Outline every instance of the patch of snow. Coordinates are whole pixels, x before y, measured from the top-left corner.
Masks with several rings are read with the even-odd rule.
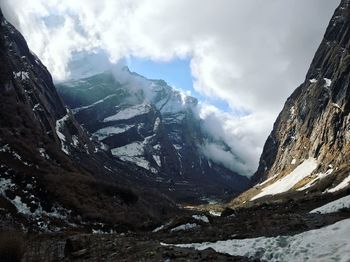
[[[294,118],[295,116],[295,108],[293,105],[290,109],[291,118]]]
[[[22,71],[18,72],[13,72],[14,77],[15,79],[19,79],[23,81],[27,79],[29,79],[29,73],[27,72]]]
[[[126,161],[132,162],[141,167],[149,170],[150,168],[150,163],[145,159],[144,158],[144,144],[140,142],[133,142],[133,143],[120,147],[111,149],[112,156],[113,155],[119,157],[121,160]]]
[[[120,134],[125,132],[134,127],[134,125],[125,125],[121,127],[107,127],[100,129],[93,133],[93,136],[98,137],[96,138],[100,141],[112,135]]]
[[[328,189],[324,192],[333,193],[337,191],[341,190],[347,187],[348,185],[349,187],[350,181],[350,175],[347,177],[340,183],[336,186],[330,189]]]
[[[60,119],[59,118],[56,122],[56,133],[61,142],[61,149],[65,154],[69,155],[68,147],[65,145],[66,139],[65,135],[62,132],[63,127],[64,129],[64,122],[69,119],[69,115],[68,112],[65,116]]]
[[[36,104],[35,104],[32,110],[34,111],[38,109],[37,108],[41,105],[38,103]]]
[[[328,170],[324,173],[318,173],[316,174],[314,179],[313,179],[305,185],[302,187],[297,189],[297,191],[302,191],[309,188],[314,185],[317,181],[321,180],[329,175],[333,172],[333,169],[330,169]]]
[[[327,78],[322,78],[325,80],[325,84],[324,87],[330,87],[332,83],[332,80]]]
[[[5,191],[10,188],[14,186],[14,184],[12,184],[10,179],[0,178],[0,194],[3,195],[4,195]]]
[[[193,218],[197,220],[202,221],[206,223],[209,223],[209,220],[207,216],[203,215],[192,215]]]
[[[308,176],[317,168],[318,164],[316,159],[314,158],[309,158],[302,163],[298,166],[289,174],[270,185],[262,189],[262,191],[251,199],[251,201],[262,197],[268,195],[275,195],[281,193],[286,192],[292,188],[296,184],[303,179]]]
[[[72,136],[73,145],[76,147],[79,145],[79,141],[77,136],[75,135]]]
[[[104,168],[109,171],[112,172],[114,171],[108,167],[104,165]]]
[[[160,123],[161,122],[159,117],[157,117],[154,124],[153,131],[154,133],[157,129],[158,130]]]
[[[129,156],[127,157],[136,156],[142,156],[144,153],[144,148],[143,143],[139,142],[135,142],[131,143],[121,147],[111,149],[112,154],[115,156]]]
[[[350,219],[345,219],[334,224],[318,229],[308,231],[292,236],[262,237],[246,239],[235,239],[213,242],[196,243],[186,244],[179,244],[174,246],[186,248],[193,248],[197,250],[203,250],[207,248],[212,248],[218,252],[232,255],[250,257],[266,261],[276,262],[299,261],[347,261],[350,253]],[[163,245],[170,245],[163,243]]]
[[[211,210],[210,209],[209,214],[213,216],[219,216],[217,217],[221,216],[221,212]]]
[[[309,79],[309,82],[312,83],[316,83],[317,81],[314,77],[313,79]]]
[[[343,197],[336,200],[328,203],[325,205],[310,211],[310,213],[318,213],[323,214],[334,213],[339,211],[344,208],[350,208],[350,195]]]
[[[0,152],[9,152],[10,150],[10,148],[8,144],[6,144],[0,147]]]
[[[21,156],[12,149],[10,148],[8,144],[5,145],[1,147],[0,148],[0,152],[6,153],[4,152],[10,153],[13,157],[21,162],[25,165],[27,166],[31,166],[33,165],[25,161],[23,161]]]
[[[295,158],[291,161],[291,165],[295,165],[296,163],[296,159]]]
[[[161,167],[161,160],[159,156],[157,155],[153,155],[153,158],[156,162],[159,167]]]
[[[162,225],[156,228],[151,232],[155,233],[158,232],[165,228],[168,224],[164,224],[166,225]]]
[[[274,179],[275,178],[280,174],[278,173],[274,175],[261,183],[256,186],[262,186],[267,183]]]
[[[53,211],[49,212],[44,211],[40,203],[37,203],[38,207],[34,212],[31,212],[31,211],[27,204],[23,202],[21,197],[19,196],[15,196],[15,198],[11,199],[6,196],[5,191],[9,189],[14,188],[16,185],[12,183],[10,179],[8,179],[0,178],[0,194],[4,197],[15,206],[18,212],[28,217],[40,217],[44,215],[55,218],[60,219],[66,220],[68,215],[72,212],[57,205],[53,206]],[[33,199],[30,203],[36,203],[34,200],[35,196],[30,194],[29,199]],[[31,184],[27,184],[27,189],[31,189],[33,187]],[[27,191],[22,191],[25,192]]]
[[[342,110],[342,108],[336,103],[332,103],[332,106],[340,110],[341,112]]]
[[[30,217],[33,213],[29,210],[31,209],[27,206],[27,204],[22,202],[21,197],[17,196],[12,200],[11,199],[11,203],[14,204],[14,205],[19,213],[26,215],[30,215]],[[40,213],[41,209],[40,211],[37,209],[34,214],[39,211]]]
[[[182,146],[177,144],[173,144],[174,148],[177,150],[181,150],[182,148]]]
[[[116,94],[112,94],[110,95],[109,95],[106,97],[97,101],[90,105],[77,108],[72,109],[73,113],[76,113],[83,110],[91,108],[94,106],[104,102],[106,100],[112,97],[116,96]]]
[[[161,147],[160,144],[157,144],[152,147],[156,150],[160,150]]]
[[[170,232],[182,231],[193,230],[191,229],[199,228],[200,226],[194,223],[188,223],[181,225],[171,229]]]
[[[108,122],[121,120],[125,120],[130,119],[136,116],[145,114],[149,112],[151,108],[150,105],[146,104],[141,104],[139,105],[131,106],[131,107],[124,109],[120,111],[114,115],[108,117],[103,120],[103,122]]]

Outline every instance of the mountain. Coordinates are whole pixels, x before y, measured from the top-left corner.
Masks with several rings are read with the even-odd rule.
[[[1,225],[16,225],[32,230],[54,231],[69,227],[77,228],[98,227],[104,224],[115,225],[124,225],[124,228],[145,226],[156,222],[169,211],[176,210],[175,204],[160,193],[148,188],[141,188],[142,183],[137,181],[138,170],[126,166],[111,160],[110,156],[104,153],[99,144],[94,142],[75,119],[72,112],[66,107],[57,93],[50,74],[46,68],[29,49],[24,38],[3,16],[0,11],[0,83],[0,203]],[[127,178],[132,175],[136,178],[132,182]]]
[[[198,113],[198,100],[170,87],[163,80],[150,80],[130,71],[126,66],[116,70],[112,70],[81,79],[71,80],[57,85],[57,90],[65,102],[72,110],[76,119],[95,139],[101,143],[108,153],[112,154],[116,161],[121,160],[129,164],[138,166],[148,172],[148,180],[152,183],[156,182],[157,188],[182,202],[193,201],[202,197],[225,197],[234,195],[246,189],[249,185],[249,179],[234,172],[208,158],[203,152],[203,146],[205,142],[215,140],[204,129]]]
[[[349,126],[350,114],[350,56],[349,52],[350,42],[350,20],[349,1],[343,0],[335,12],[329,24],[321,44],[318,49],[307,73],[305,81],[299,86],[287,100],[274,125],[273,129],[266,142],[260,159],[259,168],[252,179],[261,183],[242,195],[239,199],[252,200],[259,200],[273,196],[275,198],[283,198],[286,192],[293,193],[293,197],[309,194],[335,193],[348,187],[350,182],[349,172],[350,168],[350,131]]]
[[[192,198],[209,195],[210,189],[223,188],[224,181],[231,190],[235,185],[232,181],[243,178],[203,156],[202,145],[207,142],[226,144],[206,133],[196,110],[198,101],[171,88],[163,81],[148,80],[126,69],[90,75],[93,66],[79,67],[86,77],[57,85],[61,94],[72,109],[68,109],[58,95],[47,70],[29,49],[20,33],[0,15],[0,261],[254,261],[347,261],[350,250],[350,195],[348,161],[349,71],[350,0],[343,0],[333,17],[304,82],[287,101],[265,145],[259,168],[254,177],[257,185],[242,194],[229,204],[191,206],[191,210],[180,209],[166,196],[153,188],[177,197],[180,193]]]

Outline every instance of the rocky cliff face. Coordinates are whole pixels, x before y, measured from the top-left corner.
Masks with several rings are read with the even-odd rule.
[[[212,138],[203,132],[201,122],[196,111],[198,102],[195,98],[187,96],[167,85],[163,80],[150,80],[131,72],[127,68],[123,68],[119,73],[106,72],[83,79],[70,81],[57,85],[57,89],[67,104],[71,107],[76,119],[100,142],[105,145],[106,151],[111,153],[116,159],[138,166],[147,171],[150,175],[148,179],[157,181],[157,187],[168,193],[184,200],[191,196],[222,196],[235,194],[247,188],[249,180],[208,159],[202,152],[203,143]]]
[[[350,43],[350,1],[343,0],[335,12],[327,29],[321,44],[317,51],[304,81],[288,99],[276,121],[273,129],[265,144],[258,169],[253,179],[258,182],[266,181],[266,182],[249,191],[250,196],[255,195],[254,199],[264,196],[287,192],[292,189],[302,192],[335,192],[348,186],[349,179],[350,141],[350,101],[349,97],[350,91],[350,55],[349,51]]]
[[[128,220],[135,225],[144,221],[149,221],[166,213],[167,208],[174,208],[173,204],[164,197],[149,190],[146,196],[139,190],[136,181],[132,187],[134,191],[130,191],[130,182],[126,177],[136,171],[113,162],[99,147],[99,143],[94,143],[65,106],[56,91],[49,73],[43,64],[29,49],[24,38],[12,25],[8,23],[0,11],[0,154],[0,225],[11,223],[20,224],[28,228],[46,230],[60,230],[65,227],[80,227],[92,223],[129,223]],[[154,199],[160,200],[160,207],[154,207]]]

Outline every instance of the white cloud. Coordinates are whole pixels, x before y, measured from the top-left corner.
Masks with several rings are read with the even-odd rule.
[[[258,163],[259,157],[262,151],[263,142],[266,138],[264,130],[270,130],[271,115],[257,113],[242,117],[235,116],[229,113],[223,112],[216,108],[216,107],[204,104],[200,104],[198,108],[198,116],[202,119],[203,129],[215,139],[212,141],[208,141],[203,148],[203,152],[214,161],[222,164],[228,168],[235,171],[248,176],[254,173]]]
[[[234,152],[241,156],[252,150],[260,149],[271,128],[272,124],[288,95],[302,82],[313,55],[321,39],[330,18],[339,1],[319,0],[298,1],[294,0],[250,0],[219,0],[214,2],[210,0],[98,0],[37,0],[33,1],[21,0],[1,0],[1,6],[8,19],[18,27],[28,41],[30,47],[43,61],[48,67],[57,81],[69,77],[67,65],[73,52],[84,50],[103,49],[109,54],[112,61],[133,56],[157,60],[168,60],[178,57],[189,57],[191,61],[191,71],[195,80],[194,87],[198,92],[223,99],[234,108],[244,109],[252,114],[248,118],[228,119],[223,132],[241,152]],[[49,18],[57,18],[54,26],[48,23]],[[254,160],[255,168],[259,153],[250,154],[248,158],[255,154]]]

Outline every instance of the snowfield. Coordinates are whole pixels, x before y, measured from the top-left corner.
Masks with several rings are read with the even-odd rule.
[[[302,187],[297,189],[297,191],[302,191],[307,189],[311,187],[317,182],[332,174],[333,170],[334,169],[329,169],[324,173],[317,173],[312,180]]]
[[[174,246],[189,248],[194,248],[198,250],[203,250],[207,248],[212,248],[218,252],[232,255],[258,258],[262,261],[280,262],[297,261],[313,261],[322,262],[335,261],[348,262],[350,251],[350,219],[346,219],[329,226],[314,230],[308,231],[292,236],[262,237],[246,239],[235,239],[223,241],[185,244],[179,244]]]
[[[126,161],[132,162],[137,165],[145,169],[151,170],[150,169],[150,164],[144,157],[144,143],[140,142],[134,142],[124,146],[116,148],[111,149],[112,156],[116,156],[120,158],[121,160]]]
[[[120,134],[125,132],[134,127],[134,125],[125,125],[121,127],[107,127],[100,129],[93,133],[93,136],[98,137],[96,138],[100,141],[108,137],[116,134]]]
[[[192,215],[193,218],[200,221],[207,223],[209,223],[209,220],[207,216],[203,215]]]
[[[314,158],[309,158],[302,163],[297,167],[289,174],[270,185],[262,189],[262,191],[250,200],[254,200],[262,197],[268,195],[275,195],[281,193],[286,192],[289,190],[300,181],[310,175],[317,168],[318,164],[317,160]]]
[[[125,120],[130,119],[139,115],[147,114],[150,110],[151,109],[150,105],[144,104],[139,104],[141,105],[136,105],[122,110],[115,114],[104,119],[103,122],[108,122],[121,120]]]
[[[328,203],[325,205],[310,211],[310,213],[318,213],[325,214],[337,212],[341,210],[343,208],[350,208],[350,195],[343,197],[336,200]]]
[[[330,189],[328,189],[324,192],[327,193],[333,193],[335,192],[343,189],[350,185],[350,175],[347,177],[340,183],[336,186]]]

